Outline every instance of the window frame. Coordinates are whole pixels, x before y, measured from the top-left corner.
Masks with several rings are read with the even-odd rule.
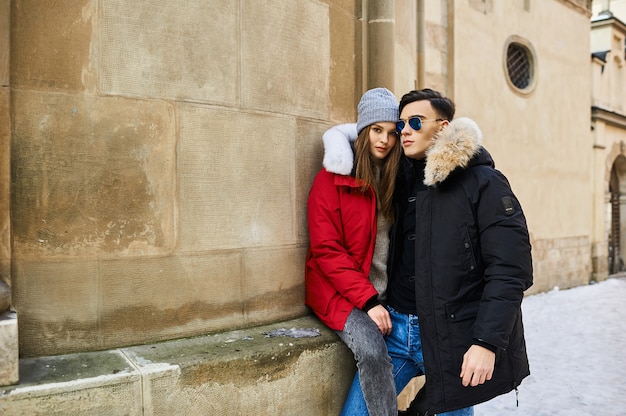
[[[523,96],[526,96],[532,93],[536,87],[537,83],[537,60],[535,51],[531,43],[526,39],[516,35],[511,35],[504,44],[503,57],[503,67],[506,81],[510,88],[516,93]],[[511,78],[509,71],[508,61],[509,57],[509,47],[512,45],[516,45],[523,49],[526,53],[528,59],[529,69],[529,83],[525,88],[521,88],[516,85]]]

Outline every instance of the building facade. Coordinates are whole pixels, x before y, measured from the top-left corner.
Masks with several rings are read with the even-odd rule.
[[[474,118],[484,131],[484,143],[518,195],[527,216],[533,247],[535,284],[530,293],[585,284],[608,276],[616,234],[609,234],[609,197],[626,171],[621,132],[613,120],[621,110],[612,100],[621,100],[609,85],[605,95],[596,95],[596,84],[605,82],[608,64],[623,68],[623,27],[615,18],[609,29],[622,36],[604,57],[589,54],[591,2],[580,0],[410,0],[302,0],[285,2],[225,0],[207,2],[94,0],[66,1],[0,0],[0,277],[9,290],[5,302],[19,314],[19,354],[26,357],[95,350],[180,338],[290,319],[309,313],[303,305],[303,269],[307,243],[305,202],[312,179],[321,165],[321,134],[332,124],[354,120],[356,103],[365,89],[382,86],[392,89],[398,97],[412,89],[428,87],[440,90],[457,101],[458,115]]]
[[[626,270],[624,263],[626,256],[626,208],[625,204],[626,176],[626,160],[624,150],[624,145],[626,138],[626,109],[624,101],[626,94],[624,82],[626,68],[624,64],[626,27],[622,19],[626,18],[626,2],[622,1],[594,3],[594,14],[591,25],[592,79],[592,126],[594,150],[594,169],[595,175],[594,196],[596,232],[600,235],[607,236],[607,246],[600,248],[609,254],[607,265],[609,273],[619,273]]]

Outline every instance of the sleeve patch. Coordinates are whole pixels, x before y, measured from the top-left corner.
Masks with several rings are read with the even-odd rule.
[[[513,214],[515,211],[515,209],[513,200],[510,196],[506,196],[501,199],[503,206],[505,214],[505,215],[509,216]]]

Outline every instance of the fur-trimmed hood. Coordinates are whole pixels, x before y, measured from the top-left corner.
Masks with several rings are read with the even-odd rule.
[[[351,145],[356,141],[357,135],[357,127],[356,123],[349,123],[347,124],[340,124],[330,128],[323,135],[324,152],[323,167],[328,171],[332,173],[344,175],[350,175],[354,165],[354,152]]]
[[[482,132],[474,121],[465,117],[454,120],[436,135],[432,145],[427,151],[426,160],[424,184],[428,186],[432,186],[442,182],[457,168],[462,169],[475,164],[484,164],[493,165],[493,161],[488,153],[482,146]],[[480,153],[481,157],[477,158]]]

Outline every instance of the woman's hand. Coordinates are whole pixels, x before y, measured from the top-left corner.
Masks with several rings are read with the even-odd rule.
[[[367,313],[368,315],[374,322],[383,335],[387,335],[390,334],[392,327],[390,316],[388,311],[385,307],[381,305],[377,305],[369,310]]]

